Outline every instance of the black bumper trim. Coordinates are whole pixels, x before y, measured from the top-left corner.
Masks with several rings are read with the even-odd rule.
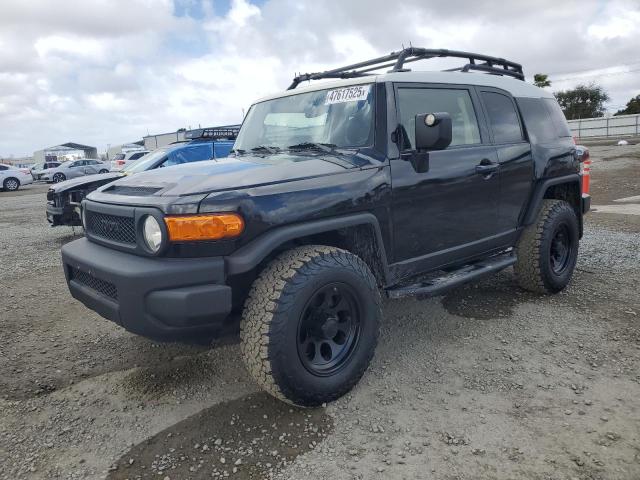
[[[586,214],[590,210],[591,200],[591,196],[588,194],[584,194],[583,192],[581,202],[582,210],[582,214]]]
[[[222,333],[226,326],[226,320],[232,308],[232,288],[225,284],[224,260],[219,257],[186,259],[142,257],[104,247],[83,238],[66,244],[62,249],[62,258],[68,286],[72,296],[102,316],[117,323],[129,331],[147,337],[160,340],[175,340],[205,334],[212,336]],[[101,281],[113,284],[117,289],[117,299],[111,298],[72,278],[74,268]]]

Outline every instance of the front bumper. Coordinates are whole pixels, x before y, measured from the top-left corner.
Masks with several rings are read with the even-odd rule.
[[[232,308],[232,290],[225,282],[224,258],[218,257],[185,259],[142,257],[104,247],[83,238],[66,244],[62,249],[62,258],[67,283],[72,296],[102,316],[117,323],[131,332],[154,339],[172,341],[204,336],[211,337],[221,336],[229,326],[228,318]]]
[[[82,226],[81,220],[80,207],[77,203],[75,205],[60,199],[49,200],[46,207],[46,217],[48,222],[53,226],[63,225],[74,226]]]

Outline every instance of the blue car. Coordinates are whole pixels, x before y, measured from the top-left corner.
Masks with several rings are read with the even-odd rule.
[[[80,209],[80,204],[86,195],[99,187],[126,176],[154,169],[222,158],[228,156],[232,148],[239,129],[238,125],[189,130],[185,134],[185,141],[173,143],[155,150],[142,157],[138,160],[127,165],[123,170],[73,179],[55,184],[47,191],[46,219],[53,226],[81,226]]]

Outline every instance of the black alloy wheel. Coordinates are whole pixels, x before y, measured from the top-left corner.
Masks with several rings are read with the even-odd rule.
[[[334,374],[344,366],[358,343],[360,331],[360,313],[355,294],[349,285],[342,283],[331,283],[319,289],[307,303],[300,320],[298,328],[298,353],[305,368],[315,375],[322,376]]]
[[[551,245],[549,258],[550,262],[550,267],[554,274],[561,275],[566,270],[571,258],[573,246],[571,241],[571,237],[568,226],[564,223],[558,226],[551,241]]]

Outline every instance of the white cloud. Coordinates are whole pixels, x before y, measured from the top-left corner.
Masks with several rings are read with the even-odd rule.
[[[529,77],[538,72],[550,73],[552,79],[566,79],[553,87],[568,88],[580,81],[598,80],[612,95],[612,104],[623,104],[638,92],[637,73],[622,73],[639,68],[640,8],[636,0],[505,2],[498,0],[451,0],[436,7],[422,0],[395,2],[388,0],[269,0],[257,7],[246,0],[232,0],[230,10],[221,12],[219,3],[196,0],[180,0],[176,10],[203,14],[204,18],[176,17],[171,0],[67,0],[63,3],[49,0],[3,0],[0,6],[0,140],[0,155],[29,154],[38,148],[66,141],[95,145],[102,151],[109,144],[135,140],[149,132],[168,131],[183,127],[240,121],[242,113],[255,98],[287,87],[294,73],[322,70],[384,54],[408,45],[476,51],[522,62]],[[411,68],[446,68],[451,62],[435,60]],[[583,70],[602,69],[600,76]],[[612,65],[624,65],[613,69],[603,69]]]

